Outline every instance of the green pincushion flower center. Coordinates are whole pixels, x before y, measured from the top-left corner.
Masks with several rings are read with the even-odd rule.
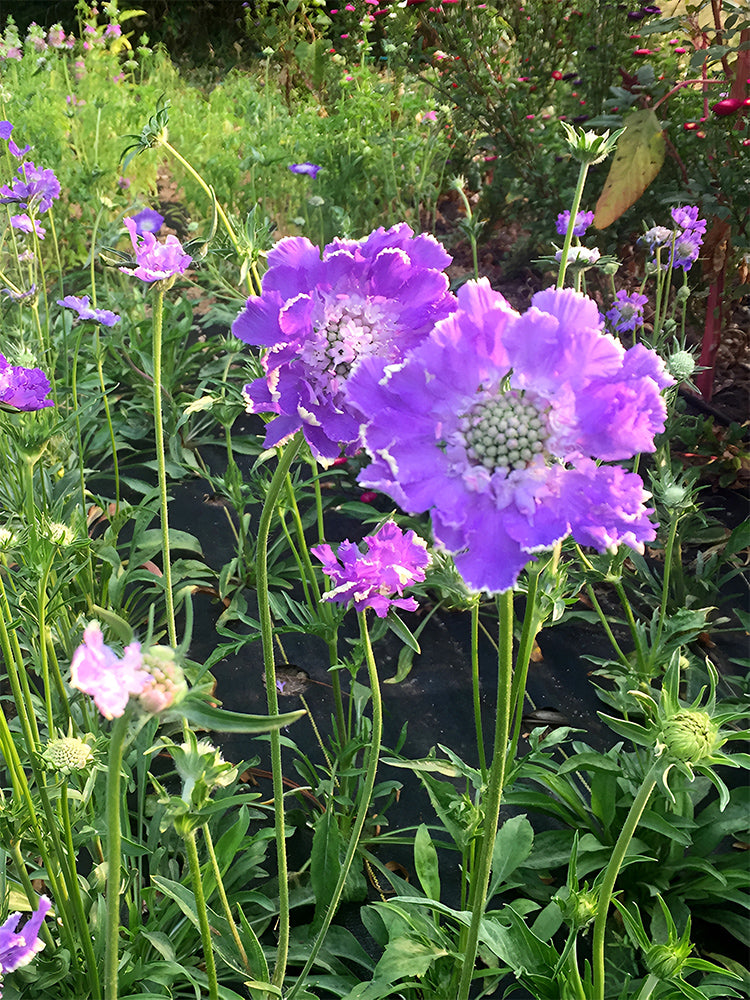
[[[44,757],[50,767],[64,773],[83,770],[89,766],[92,758],[92,748],[82,740],[72,737],[64,737],[49,741],[44,752]]]
[[[459,427],[471,464],[482,465],[489,470],[502,470],[507,471],[526,468],[535,456],[543,451],[547,434],[543,418],[536,405],[512,392],[490,396],[475,403],[467,413],[460,418]]]

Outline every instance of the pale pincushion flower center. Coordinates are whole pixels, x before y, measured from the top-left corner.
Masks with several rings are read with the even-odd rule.
[[[323,376],[335,381],[347,379],[355,363],[364,357],[383,354],[383,346],[391,340],[395,331],[393,323],[382,303],[366,297],[347,295],[338,300],[328,300],[324,306],[322,321],[316,325],[317,336],[312,347],[314,365]]]
[[[542,452],[547,435],[544,418],[536,405],[512,392],[491,395],[478,401],[459,420],[459,432],[465,446],[468,459],[472,465],[480,465],[491,471],[499,470],[512,471],[526,468],[536,455]]]

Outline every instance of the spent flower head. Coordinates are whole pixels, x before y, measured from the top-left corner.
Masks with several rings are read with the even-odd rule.
[[[83,739],[71,736],[67,736],[49,740],[41,756],[49,769],[65,775],[89,770],[93,761],[93,751],[91,746]]]
[[[520,316],[486,279],[464,284],[458,292],[458,310],[435,326],[431,334],[399,364],[385,369],[366,358],[351,381],[352,399],[368,417],[364,432],[365,446],[373,461],[359,476],[361,485],[387,493],[409,514],[430,510],[435,541],[454,556],[458,570],[472,590],[496,592],[511,589],[526,563],[570,534],[581,544],[613,552],[622,542],[639,551],[656,536],[641,478],[616,465],[602,465],[654,450],[654,435],[663,431],[666,409],[659,391],[672,383],[657,355],[639,343],[628,350],[603,330],[596,302],[571,289],[549,289],[534,295],[529,311]]]
[[[625,130],[620,129],[610,136],[609,129],[600,135],[592,130],[577,129],[566,122],[560,122],[565,132],[565,138],[574,158],[582,164],[592,165],[603,161],[614,149],[620,136]]]
[[[425,541],[411,531],[404,533],[394,522],[386,522],[375,534],[365,537],[366,551],[362,551],[357,545],[347,540],[339,545],[337,554],[328,543],[313,547],[311,551],[323,564],[324,571],[334,585],[334,589],[322,594],[324,600],[346,605],[352,602],[357,612],[371,606],[379,617],[385,617],[391,605],[413,611],[418,608],[414,598],[403,598],[404,588],[425,579],[425,571],[430,561]]]
[[[407,350],[425,338],[436,321],[449,314],[456,306],[443,270],[452,260],[432,235],[415,235],[405,223],[387,230],[380,228],[361,241],[336,240],[321,251],[304,237],[283,238],[269,253],[260,297],[251,297],[233,325],[233,334],[247,343],[267,349],[262,362],[266,374],[244,388],[248,412],[277,414],[267,427],[265,447],[275,447],[302,428],[315,458],[327,463],[339,456],[342,443],[349,455],[358,449],[363,413],[350,402],[347,386],[350,378],[364,358],[376,358],[381,367],[399,362]]]

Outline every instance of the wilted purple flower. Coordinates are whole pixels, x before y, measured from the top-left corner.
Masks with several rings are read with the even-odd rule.
[[[24,291],[19,291],[5,287],[1,288],[3,293],[14,302],[22,302],[36,295],[37,288],[35,283],[32,283],[29,289]]]
[[[136,225],[135,231],[137,235],[142,235],[146,233],[157,233],[161,228],[165,220],[163,216],[158,212],[150,208],[144,208],[132,218]]]
[[[597,248],[590,248],[582,246],[570,246],[567,256],[567,261],[568,265],[581,268],[594,265],[599,259],[601,255]],[[558,250],[555,254],[555,260],[560,262],[562,258],[562,250]]]
[[[586,231],[593,222],[594,218],[594,213],[590,211],[586,212],[578,212],[576,215],[575,225],[573,231],[573,236],[580,238],[584,235]],[[556,230],[559,235],[566,235],[570,217],[570,213],[567,209],[557,216],[556,226]]]
[[[125,647],[123,657],[119,658],[111,648],[104,643],[99,623],[91,622],[84,631],[83,642],[76,650],[71,661],[71,685],[91,696],[102,715],[108,719],[122,716],[131,695],[139,695],[152,681],[151,674],[144,669],[140,643],[134,642]]]
[[[28,965],[44,947],[44,943],[38,937],[44,918],[51,907],[51,901],[43,894],[39,899],[37,910],[28,917],[20,932],[16,930],[22,915],[18,912],[11,913],[0,927],[0,977],[12,972],[21,967]]]
[[[78,297],[71,295],[57,301],[57,304],[75,311],[81,320],[93,320],[105,326],[110,327],[114,326],[122,318],[117,314],[108,310],[91,308],[90,304],[90,300],[88,296]]]
[[[655,226],[650,229],[640,238],[640,242],[644,243],[654,251],[657,248],[665,245],[670,242],[674,234],[673,230],[662,226]]]
[[[8,150],[15,158],[20,159],[28,152],[33,148],[28,143],[22,148],[18,147],[12,138],[8,140]]]
[[[34,201],[38,211],[42,213],[51,208],[52,203],[60,194],[60,184],[52,169],[41,169],[36,167],[33,162],[27,161],[18,167],[19,178],[14,178],[11,186],[6,185],[0,186],[0,204],[18,203],[24,208],[28,208],[29,203]]]
[[[654,435],[663,430],[666,410],[659,390],[672,383],[657,355],[639,344],[628,350],[602,330],[598,308],[591,299],[571,289],[549,289],[535,295],[527,312],[520,316],[484,279],[460,287],[457,311],[437,324],[432,333],[399,364],[386,369],[365,359],[350,381],[350,396],[370,418],[364,429],[365,446],[374,461],[359,475],[360,484],[386,492],[409,513],[430,511],[435,541],[454,555],[456,566],[471,589],[495,592],[511,589],[527,561],[570,534],[582,544],[612,551],[622,542],[640,551],[655,535],[641,479],[618,466],[598,465],[594,459],[615,462],[654,448]]]
[[[185,272],[192,262],[192,257],[185,253],[179,240],[173,235],[168,235],[163,243],[158,242],[153,232],[144,232],[141,236],[137,232],[137,225],[134,218],[124,218],[124,223],[130,235],[136,258],[136,267],[120,267],[121,272],[133,275],[148,283],[172,278]]]
[[[46,233],[46,229],[40,225],[37,219],[32,220],[27,214],[19,214],[11,216],[10,222],[12,227],[26,233],[36,232],[38,239],[44,239]]]
[[[54,405],[53,401],[45,398],[51,389],[50,381],[41,369],[10,365],[4,355],[0,354],[0,405],[22,411],[33,411],[49,407]]]
[[[262,362],[267,375],[244,387],[249,412],[279,414],[268,426],[264,445],[272,448],[302,428],[315,457],[326,463],[339,455],[342,443],[350,454],[358,448],[362,412],[348,401],[347,382],[363,358],[374,355],[382,367],[399,362],[406,351],[425,338],[436,321],[448,315],[456,306],[443,270],[452,259],[431,235],[415,235],[405,223],[387,230],[380,228],[361,241],[334,241],[321,251],[304,237],[283,238],[268,255],[269,270],[264,274],[262,296],[250,298],[232,328],[234,335],[251,345],[268,348]]]
[[[336,555],[328,543],[313,547],[311,551],[323,564],[324,571],[334,584],[334,589],[323,594],[322,599],[342,604],[353,603],[357,612],[371,606],[380,618],[386,617],[389,608],[394,605],[406,610],[417,610],[417,602],[412,598],[402,598],[404,587],[425,580],[425,570],[430,560],[426,550],[426,542],[411,531],[404,533],[394,522],[387,522],[373,535],[364,538],[368,551],[362,552],[357,545],[347,540],[341,543]]]
[[[315,179],[321,168],[321,166],[308,162],[289,165],[288,169],[295,174],[306,174]]]
[[[644,315],[643,308],[648,302],[648,297],[636,292],[628,294],[623,290],[616,292],[615,301],[606,315],[612,329],[619,333],[634,330],[642,324]]]

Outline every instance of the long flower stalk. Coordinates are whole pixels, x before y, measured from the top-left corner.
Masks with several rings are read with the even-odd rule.
[[[568,263],[568,257],[576,224],[576,219],[580,206],[590,164],[583,161],[580,165],[578,179],[571,207],[569,220],[563,244],[556,287],[561,290],[564,286],[565,276]]]
[[[264,663],[266,693],[269,717],[279,714],[273,646],[273,628],[269,599],[268,574],[268,541],[271,521],[289,469],[303,442],[303,434],[298,431],[281,452],[278,464],[266,493],[258,524],[256,546],[256,584]],[[279,902],[279,932],[275,965],[271,982],[280,988],[283,984],[288,957],[290,930],[290,914],[287,859],[286,855],[284,801],[280,735],[278,729],[271,729],[270,742],[275,822],[275,838],[277,862]]]
[[[357,816],[351,832],[347,850],[335,888],[321,927],[311,949],[304,967],[286,1000],[293,1000],[303,987],[307,976],[314,963],[338,907],[353,861],[367,816],[374,788],[382,738],[383,711],[378,674],[369,635],[365,610],[358,612],[360,635],[365,653],[372,700],[372,729],[366,765],[365,781],[362,788]]]
[[[154,422],[161,514],[162,555],[169,644],[176,649],[178,644],[177,639],[172,581],[168,515],[168,503],[162,405],[162,340],[164,289],[157,286],[153,310],[153,380]]]
[[[483,799],[484,819],[476,868],[471,874],[471,889],[469,903],[472,915],[463,955],[460,980],[456,1000],[468,1000],[478,946],[480,925],[485,908],[501,799],[506,773],[508,744],[512,706],[511,693],[513,670],[513,591],[509,589],[498,595],[498,689],[497,693],[494,742],[487,790]]]
[[[206,972],[209,988],[209,1000],[218,1000],[219,995],[217,973],[205,898],[203,890],[196,839],[195,830],[189,829],[183,832],[196,907],[196,911],[202,942]]]
[[[107,832],[106,851],[107,878],[106,889],[105,954],[103,979],[105,1000],[117,1000],[118,992],[121,867],[121,773],[128,726],[128,711],[114,720],[110,738],[107,776],[106,823]]]

